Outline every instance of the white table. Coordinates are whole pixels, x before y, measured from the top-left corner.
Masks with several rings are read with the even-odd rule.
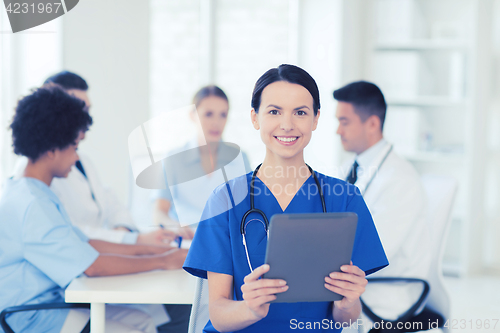
[[[194,298],[196,278],[181,269],[173,270],[153,271],[149,272],[106,277],[90,277],[82,276],[72,281],[65,291],[65,301],[68,303],[91,303],[90,315],[91,319],[91,333],[104,333],[105,315],[105,303],[138,304],[192,304]]]

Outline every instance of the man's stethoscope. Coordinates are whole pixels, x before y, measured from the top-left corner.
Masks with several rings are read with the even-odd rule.
[[[248,263],[251,273],[253,270],[250,261],[246,240],[245,231],[247,224],[254,220],[259,221],[263,224],[266,232],[266,236],[269,237],[269,222],[264,212],[256,208],[254,204],[254,186],[255,178],[262,164],[260,164],[254,171],[250,183],[250,208],[243,216],[240,227],[240,231],[242,236],[242,239],[245,250]],[[315,173],[310,166],[306,164],[306,165],[311,173],[318,188],[318,192],[320,196],[323,212],[326,213],[326,207],[324,198],[322,188],[318,179]],[[252,213],[256,213],[260,214],[264,221],[253,219],[245,223],[246,218]]]
[[[367,191],[372,182],[377,174],[380,170],[387,158],[393,149],[393,145],[391,144],[389,149],[386,153],[381,161],[378,166],[375,173],[373,174],[365,187],[363,193],[361,194],[365,195]]]

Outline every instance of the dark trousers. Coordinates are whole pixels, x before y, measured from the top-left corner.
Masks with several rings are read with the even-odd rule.
[[[172,320],[168,323],[157,327],[158,333],[187,333],[188,331],[190,314],[192,305],[188,304],[164,304],[164,307],[168,314],[171,319]]]

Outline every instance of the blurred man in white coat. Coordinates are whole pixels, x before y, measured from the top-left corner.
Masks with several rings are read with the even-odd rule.
[[[430,245],[430,236],[426,219],[426,197],[418,174],[412,165],[394,152],[391,144],[383,138],[383,127],[387,106],[381,90],[374,84],[360,80],[334,91],[333,96],[338,102],[336,116],[339,122],[337,133],[345,150],[356,154],[354,159],[342,168],[340,177],[357,186],[362,194],[372,215],[387,256],[389,260],[389,266],[373,275],[373,277],[408,277],[426,279],[431,262]],[[422,289],[421,285],[394,286],[369,284],[362,300],[380,317],[394,320],[409,309],[418,298]]]

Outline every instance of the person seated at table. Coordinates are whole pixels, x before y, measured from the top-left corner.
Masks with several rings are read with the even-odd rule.
[[[38,88],[18,102],[11,125],[14,153],[28,157],[28,163],[21,178],[8,180],[0,201],[0,302],[0,312],[8,307],[21,305],[62,302],[64,289],[73,279],[83,273],[89,276],[105,276],[134,273],[158,269],[177,269],[181,267],[188,251],[165,246],[135,245],[119,244],[87,238],[77,227],[73,226],[62,203],[50,188],[52,180],[59,177],[67,177],[72,167],[79,158],[77,151],[79,142],[92,122],[83,101],[68,94],[55,84]],[[40,311],[21,312],[9,315],[6,320],[15,332],[34,332],[65,333],[80,332],[89,320],[89,310],[56,309]],[[109,305],[106,310],[106,332],[157,332],[150,317],[142,311]]]
[[[192,102],[196,107],[191,113],[191,120],[196,123],[199,130],[196,136],[179,151],[187,151],[194,148],[198,148],[186,159],[181,167],[168,171],[173,179],[183,178],[182,174],[199,175],[209,175],[223,166],[230,169],[225,172],[232,175],[237,166],[229,165],[233,157],[222,143],[222,136],[226,126],[229,109],[229,99],[222,89],[214,85],[210,85],[201,88],[195,95]],[[192,187],[175,187],[155,191],[151,197],[155,200],[154,217],[156,223],[168,226],[179,221],[186,227],[181,228],[177,226],[173,228],[179,235],[186,239],[192,239],[194,235],[194,230],[201,217],[206,201],[212,192],[220,183],[220,179],[212,176],[206,178],[206,182],[202,186],[198,183]],[[247,155],[241,151],[245,170],[242,170],[242,174],[251,171]]]
[[[128,209],[120,202],[115,194],[101,182],[99,175],[90,158],[84,154],[79,153],[79,159],[66,178],[55,178],[49,187],[59,198],[64,206],[73,225],[78,226],[86,236],[93,239],[98,239],[116,243],[135,244],[157,244],[170,243],[176,236],[173,232],[160,229],[147,233],[139,233]],[[88,95],[88,84],[80,75],[67,71],[62,71],[46,79],[45,84],[52,83],[58,84],[68,93],[84,101],[88,113],[91,106],[91,102]],[[27,162],[27,158],[21,158],[16,167],[15,177],[21,177]]]

